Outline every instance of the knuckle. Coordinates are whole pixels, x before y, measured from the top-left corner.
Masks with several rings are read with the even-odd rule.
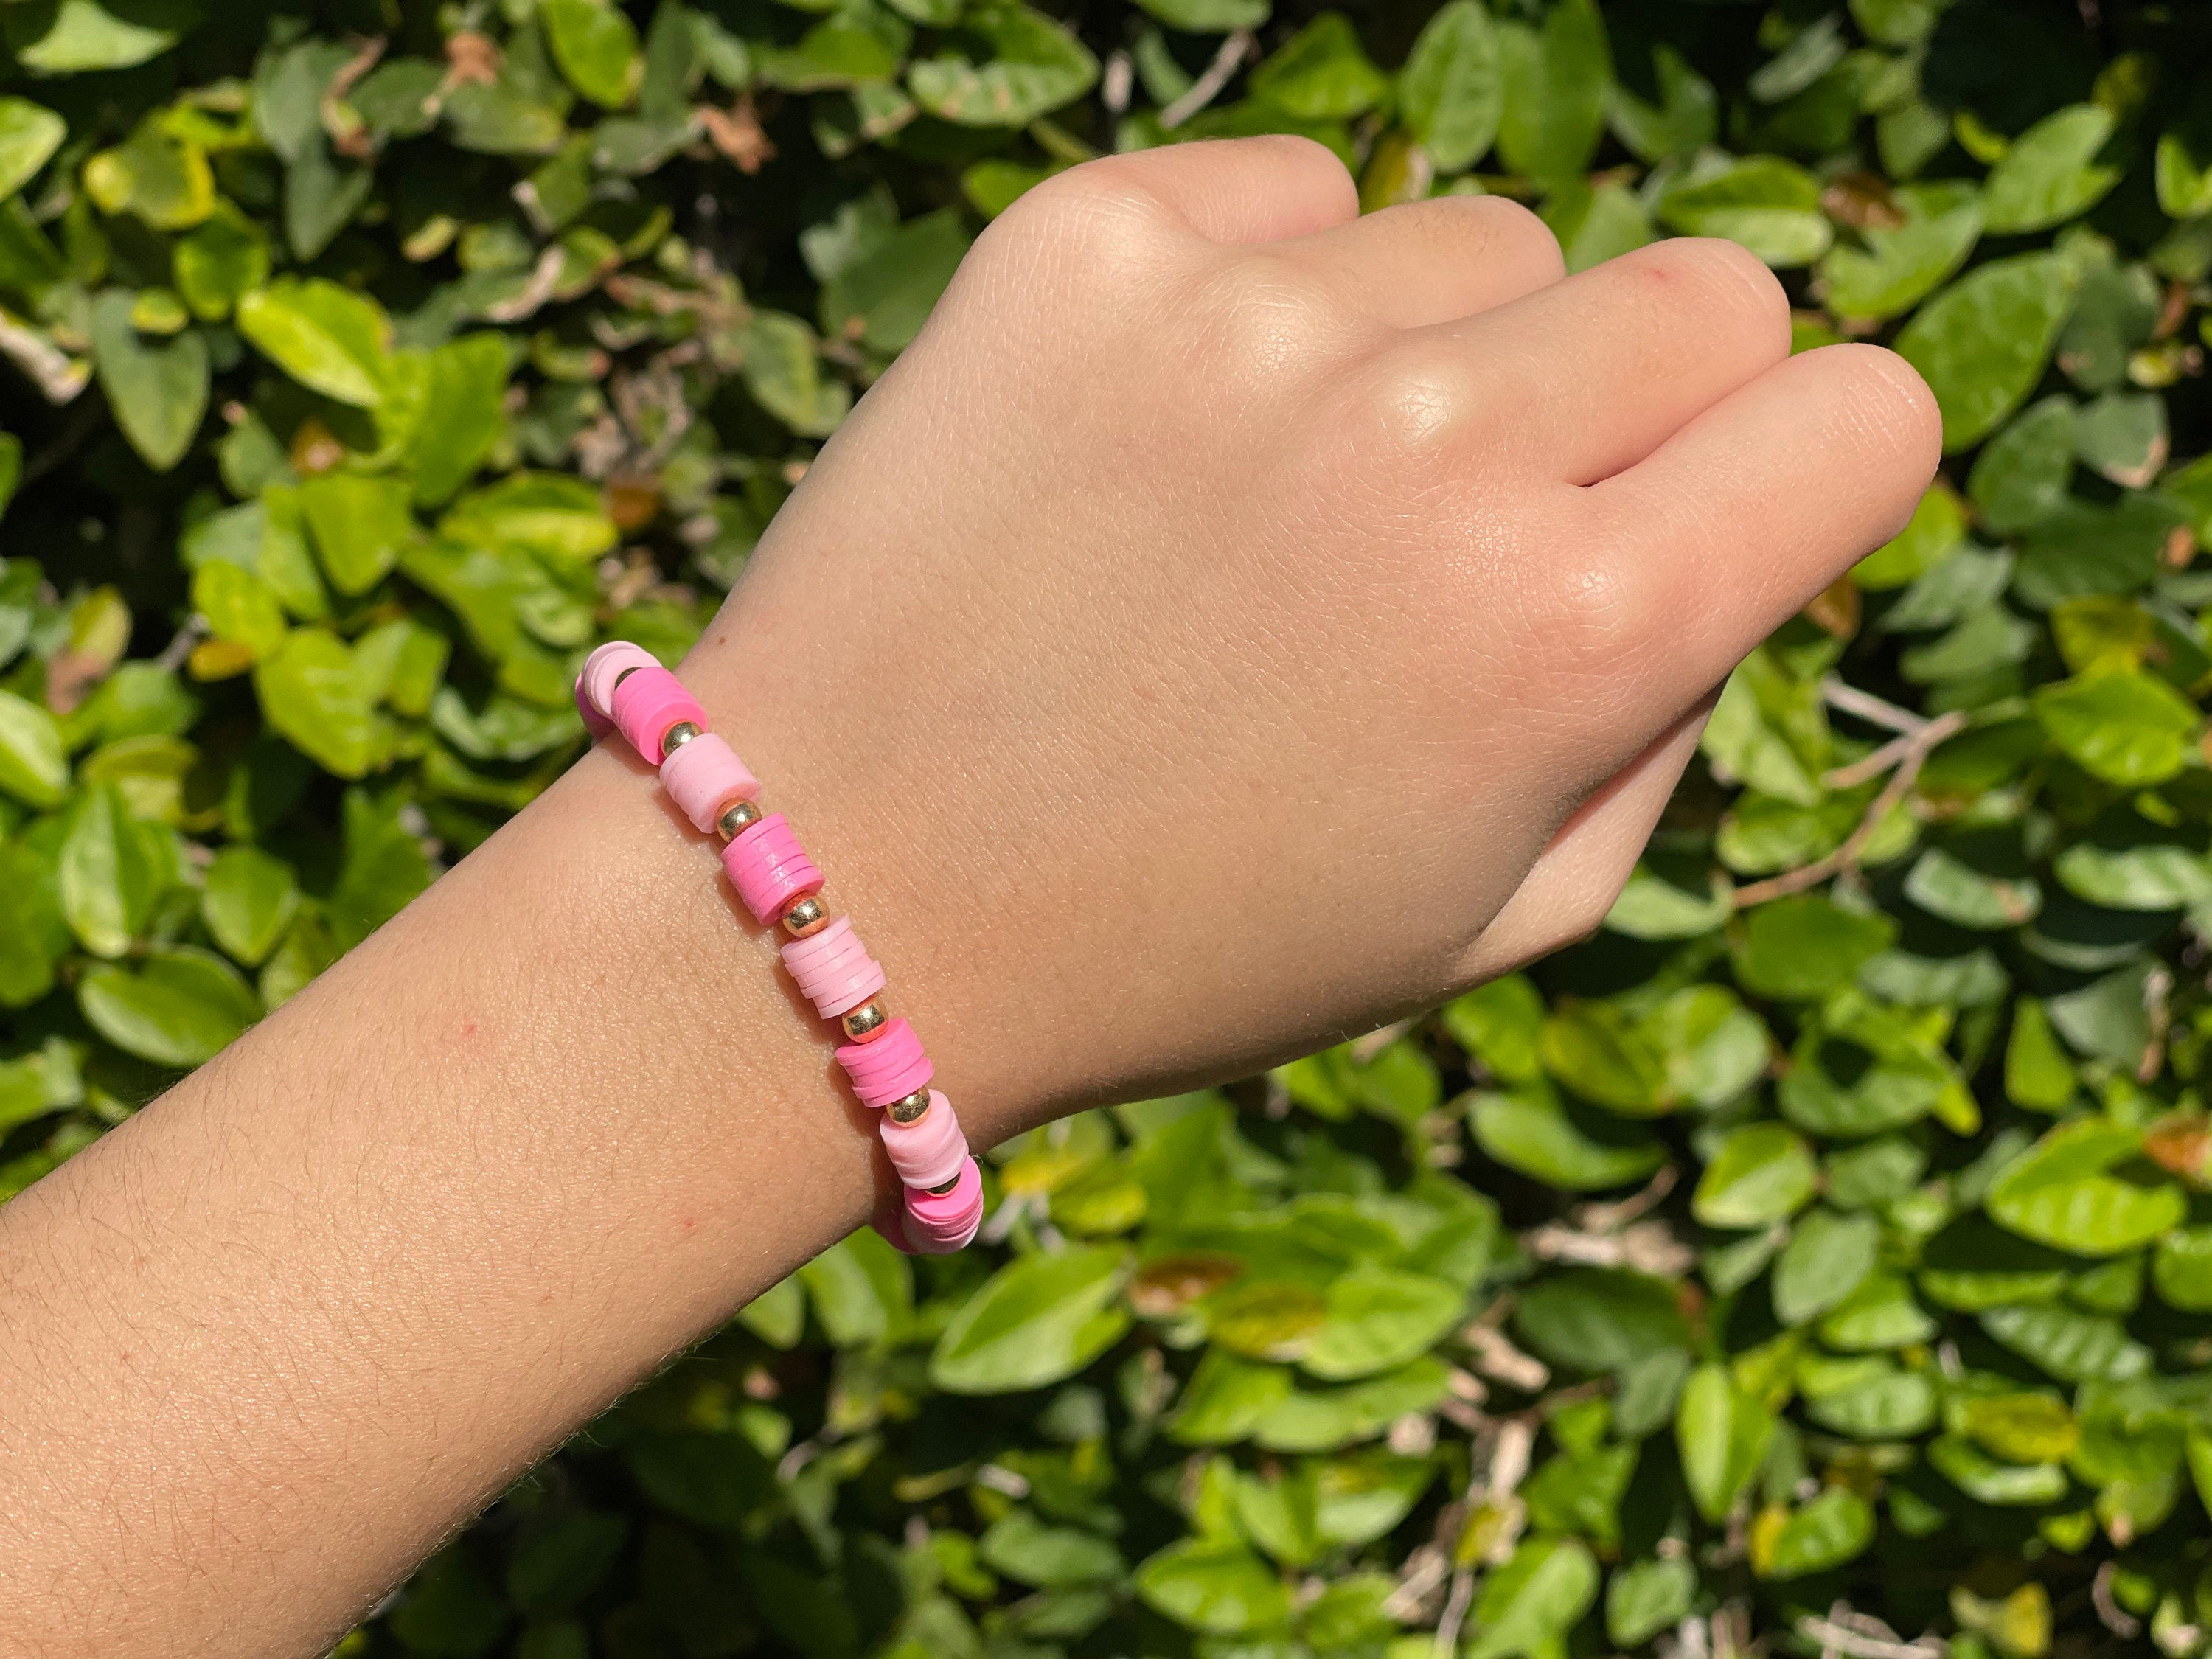
[[[1465,362],[1426,343],[1411,342],[1390,347],[1371,360],[1351,384],[1353,405],[1348,429],[1360,435],[1383,459],[1417,465],[1441,460],[1455,465],[1457,445],[1446,444],[1475,401],[1475,391]]]
[[[1625,561],[1599,553],[1563,562],[1555,571],[1545,597],[1544,618],[1561,668],[1576,682],[1586,683],[1594,677],[1610,680],[1638,650],[1649,612],[1650,598]]]
[[[1176,234],[1170,214],[1135,170],[1118,165],[1122,158],[1108,158],[1070,169],[1032,186],[990,223],[979,239],[978,248],[1029,265],[1042,256],[1075,273],[1115,274],[1160,258]]]
[[[1478,216],[1501,252],[1545,273],[1547,281],[1557,281],[1565,274],[1565,257],[1556,234],[1530,207],[1508,198],[1495,196],[1434,198],[1439,203],[1462,204],[1457,211]]]
[[[1787,350],[1790,304],[1778,276],[1760,259],[1739,244],[1724,239],[1684,237],[1656,243],[1643,251],[1643,264],[1657,282],[1682,294],[1682,304],[1693,310],[1718,313],[1723,320],[1766,331],[1781,350]]]
[[[1314,271],[1283,255],[1262,251],[1245,253],[1215,267],[1197,279],[1187,311],[1192,337],[1222,366],[1247,380],[1299,378],[1312,368],[1319,354],[1346,340],[1353,322],[1349,312]]]

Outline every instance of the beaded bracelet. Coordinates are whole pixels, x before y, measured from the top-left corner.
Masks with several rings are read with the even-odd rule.
[[[908,1021],[889,1016],[880,996],[888,981],[845,917],[832,918],[819,897],[825,882],[782,814],[763,815],[758,781],[725,740],[711,732],[702,708],[652,654],[634,643],[617,641],[592,651],[575,684],[576,705],[595,741],[617,730],[658,770],[669,795],[701,833],[720,835],[723,869],[749,912],[763,926],[781,925],[791,936],[780,955],[800,990],[823,1018],[839,1019],[847,1039],[836,1054],[860,1102],[882,1110],[880,1138],[904,1186],[904,1213],[890,1242],[912,1252],[949,1255],[973,1239],[983,1214],[981,1178],[950,1102],[930,1085],[934,1069]]]

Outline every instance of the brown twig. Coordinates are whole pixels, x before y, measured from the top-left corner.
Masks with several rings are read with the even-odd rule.
[[[1838,848],[1813,863],[1762,881],[1737,888],[1733,896],[1734,907],[1741,910],[1812,887],[1856,865],[1857,858],[1892,810],[1908,794],[1931,750],[1965,727],[1966,715],[1956,711],[1923,723],[1907,738],[1888,782],[1870,804],[1861,822]]]
[[[1212,61],[1188,90],[1160,111],[1159,120],[1162,130],[1172,131],[1206,107],[1225,87],[1255,43],[1252,31],[1240,28],[1225,38]]]

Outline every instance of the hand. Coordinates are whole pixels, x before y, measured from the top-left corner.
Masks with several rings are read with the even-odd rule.
[[[968,1117],[992,1137],[1073,1106],[1238,1074],[1423,1006],[1589,932],[1610,908],[1695,743],[1710,697],[1739,658],[1907,518],[1940,453],[1934,401],[1901,359],[1860,344],[1789,356],[1789,306],[1775,277],[1733,243],[1673,240],[1571,277],[1538,219],[1503,198],[1441,198],[1357,218],[1353,184],[1318,144],[1264,137],[1121,156],[1077,168],[1030,191],[981,237],[922,335],[826,447],[686,672],[831,874]]]

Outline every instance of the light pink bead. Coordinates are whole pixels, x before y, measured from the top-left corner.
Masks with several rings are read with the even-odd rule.
[[[575,684],[575,704],[592,743],[599,741],[615,729],[612,721],[592,704],[585,691],[583,678],[580,676]]]
[[[938,1194],[910,1188],[907,1191],[904,1222],[909,1242],[919,1253],[936,1255],[954,1253],[970,1242],[980,1226],[984,1206],[980,1172],[971,1158],[963,1164],[957,1184],[948,1194]]]
[[[837,1060],[846,1069],[856,1095],[866,1104],[880,1109],[926,1086],[933,1077],[933,1067],[909,1023],[904,1018],[894,1018],[869,1042],[842,1044],[836,1051]]]
[[[754,918],[763,925],[774,921],[796,899],[820,891],[824,878],[806,854],[783,814],[771,814],[747,829],[725,846],[720,855],[728,878]]]
[[[887,977],[854,931],[848,918],[838,917],[818,933],[783,945],[781,955],[801,992],[826,1019],[836,1018],[863,1004],[886,987]]]
[[[912,1124],[899,1124],[887,1116],[879,1123],[880,1134],[889,1157],[902,1183],[909,1188],[925,1189],[942,1184],[957,1173],[969,1151],[955,1112],[944,1093],[932,1090],[928,1111]]]
[[[657,665],[627,674],[614,689],[611,710],[616,724],[641,756],[657,767],[663,757],[662,743],[669,729],[687,720],[705,732],[708,724],[705,712],[672,672]]]
[[[676,750],[659,763],[661,781],[678,806],[702,833],[713,832],[724,810],[735,800],[756,799],[759,793],[758,781],[723,738],[711,733],[704,733]]]
[[[629,641],[617,641],[599,647],[588,656],[578,682],[581,699],[611,725],[613,698],[617,679],[627,670],[659,667],[659,660],[642,647]]]

